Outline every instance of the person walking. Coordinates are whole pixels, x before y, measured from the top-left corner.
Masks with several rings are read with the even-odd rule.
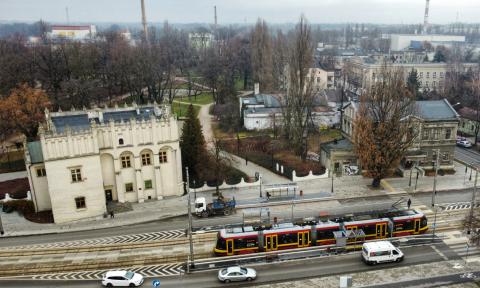
[[[114,212],[112,209],[110,212],[110,217],[113,218],[114,218]]]
[[[409,210],[410,209],[411,203],[412,203],[410,197],[407,202],[407,206]]]

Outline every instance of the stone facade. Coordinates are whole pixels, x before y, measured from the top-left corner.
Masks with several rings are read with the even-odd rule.
[[[446,99],[435,101],[416,101],[417,106],[414,117],[416,124],[414,128],[417,132],[417,136],[414,142],[402,161],[404,167],[409,168],[415,165],[428,170],[433,169],[436,158],[437,151],[440,151],[439,164],[440,169],[449,170],[454,169],[454,154],[456,143],[456,137],[459,121],[459,116]],[[351,140],[355,129],[354,122],[359,105],[359,103],[352,101],[344,106],[344,115],[343,119],[342,132],[347,139]]]
[[[160,108],[156,104],[152,106],[99,109],[51,113],[46,110],[46,124],[39,129],[39,141],[27,143],[26,162],[33,200],[37,211],[52,210],[56,224],[103,215],[106,211],[106,204],[111,201],[126,202],[142,202],[148,199],[162,199],[167,196],[179,196],[183,194],[179,132],[175,116],[170,114],[168,105]]]

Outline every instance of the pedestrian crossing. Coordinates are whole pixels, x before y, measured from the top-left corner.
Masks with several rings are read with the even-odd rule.
[[[467,209],[471,209],[471,203],[469,202],[460,202],[458,203],[442,204],[441,206],[445,207],[444,209],[445,211],[460,210]],[[480,203],[476,203],[475,205],[474,203],[474,208],[478,208],[480,207]]]
[[[156,241],[161,240],[176,239],[186,237],[185,230],[170,230],[168,231],[164,231],[145,233],[140,234],[122,235],[109,237],[90,239],[48,243],[19,246],[2,247],[2,251],[9,250],[32,249],[43,249],[60,248],[81,247],[85,247],[106,245],[127,243],[148,242]]]
[[[177,263],[169,264],[149,266],[134,267],[120,268],[117,270],[127,270],[135,272],[140,274],[146,277],[160,277],[180,275],[180,274],[184,273],[183,264]],[[109,271],[118,269],[112,269],[108,270],[99,270],[89,271],[75,272],[61,273],[51,274],[35,275],[31,276],[31,279],[38,280],[101,280],[104,274]]]

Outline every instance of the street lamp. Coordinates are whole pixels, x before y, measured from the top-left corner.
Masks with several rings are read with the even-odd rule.
[[[260,180],[259,184],[260,184],[259,186],[260,198],[262,198],[262,176],[260,173],[259,178],[259,182]]]

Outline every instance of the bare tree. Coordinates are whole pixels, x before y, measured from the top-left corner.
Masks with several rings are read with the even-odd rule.
[[[252,57],[251,55],[252,62],[253,78],[254,82],[259,82],[261,91],[270,92],[273,90],[273,58],[272,41],[268,26],[264,20],[258,19],[257,23],[252,33]]]
[[[381,181],[399,162],[413,142],[417,134],[416,129],[413,128],[414,118],[413,116],[416,110],[415,101],[415,96],[405,87],[403,71],[399,70],[395,70],[385,65],[380,73],[379,82],[376,83],[362,95],[360,105],[354,120],[353,139],[354,150],[359,159],[363,169],[367,171],[368,175],[373,178],[372,186],[378,187]]]
[[[301,16],[300,21],[296,26],[294,33],[291,37],[294,40],[290,43],[288,61],[288,87],[286,95],[283,99],[283,109],[282,107],[284,134],[294,149],[296,154],[302,156],[305,160],[306,154],[305,147],[308,134],[308,122],[311,117],[311,112],[314,94],[313,89],[313,77],[310,76],[310,72],[313,62],[313,52],[314,48],[311,37],[311,28],[304,16]]]

